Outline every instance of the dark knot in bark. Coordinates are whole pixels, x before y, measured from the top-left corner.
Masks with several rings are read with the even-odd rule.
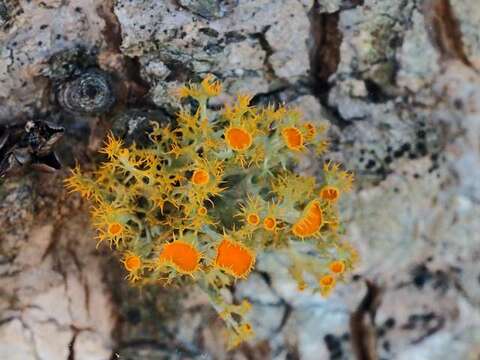
[[[89,115],[99,114],[107,112],[112,108],[116,100],[111,81],[110,76],[104,72],[96,69],[89,69],[74,79],[63,83],[59,87],[57,93],[57,98],[60,105],[67,111],[74,113]]]

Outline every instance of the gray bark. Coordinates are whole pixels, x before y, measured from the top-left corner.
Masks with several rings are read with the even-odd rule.
[[[279,259],[272,255],[260,257],[256,272],[246,281],[238,283],[232,297],[248,297],[254,305],[251,316],[257,335],[256,340],[226,354],[221,323],[203,296],[194,289],[130,288],[118,263],[105,248],[96,249],[93,231],[88,230],[88,206],[75,196],[66,196],[62,183],[66,170],[47,175],[24,168],[23,174],[5,178],[0,187],[0,359],[20,360],[186,359],[269,359],[477,359],[480,355],[480,295],[478,262],[480,253],[480,9],[476,0],[203,0],[151,1],[48,0],[42,1],[0,0],[0,125],[4,128],[31,120],[47,120],[64,126],[67,132],[56,151],[66,168],[76,160],[91,167],[106,130],[110,128],[130,141],[140,139],[149,120],[167,121],[174,116],[178,103],[170,91],[185,81],[196,81],[209,72],[222,79],[227,94],[219,104],[238,92],[252,93],[256,104],[284,103],[301,107],[308,119],[331,122],[332,158],[341,161],[357,175],[356,191],[341,201],[349,240],[359,249],[362,261],[353,278],[325,300],[306,291],[299,294]],[[74,79],[93,68],[107,74],[108,92],[92,96],[95,102],[71,107],[64,89]],[[299,170],[313,174],[323,159],[306,159]]]

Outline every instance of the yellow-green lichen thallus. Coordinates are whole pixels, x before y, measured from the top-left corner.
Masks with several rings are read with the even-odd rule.
[[[225,321],[230,333],[230,346],[234,346],[253,335],[253,329],[243,316],[251,306],[247,302],[237,305],[229,304],[222,296],[221,289],[240,279],[246,279],[255,265],[257,253],[270,250],[283,254],[289,261],[289,272],[301,290],[309,288],[326,296],[355,264],[357,259],[356,251],[343,239],[337,204],[341,195],[352,188],[353,175],[341,169],[339,164],[329,162],[324,165],[322,180],[296,174],[292,170],[300,158],[307,155],[320,156],[327,151],[326,125],[303,120],[299,110],[273,106],[258,108],[250,105],[251,96],[238,95],[234,104],[226,104],[222,113],[207,110],[208,99],[221,93],[222,85],[209,75],[199,84],[192,84],[181,87],[176,94],[181,98],[191,97],[196,100],[196,108],[183,108],[178,114],[176,128],[162,127],[155,123],[149,135],[150,145],[142,148],[133,145],[126,147],[121,140],[109,135],[102,150],[107,159],[93,173],[83,174],[77,166],[66,181],[67,188],[78,192],[92,203],[92,221],[98,232],[98,241],[107,243],[120,257],[130,281],[136,284],[163,284],[195,282],[208,294],[214,307]]]

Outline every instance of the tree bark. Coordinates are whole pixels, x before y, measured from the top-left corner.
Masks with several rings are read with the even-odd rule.
[[[0,142],[5,133],[23,129],[28,120],[49,122],[65,128],[63,139],[54,149],[64,168],[53,173],[41,173],[23,164],[0,182],[0,359],[75,360],[187,358],[412,359],[471,359],[480,357],[480,299],[478,262],[480,257],[480,145],[480,11],[477,0],[178,0],[174,1],[80,0],[0,0]],[[89,226],[87,204],[65,193],[62,180],[76,160],[89,169],[95,165],[95,155],[109,128],[129,142],[141,142],[150,120],[167,122],[174,118],[179,103],[171,91],[185,81],[197,81],[210,72],[223,81],[227,95],[210,105],[217,107],[239,92],[251,93],[255,104],[281,103],[300,107],[308,119],[330,121],[331,151],[328,157],[342,162],[357,175],[355,192],[341,200],[347,236],[363,258],[353,278],[325,300],[307,291],[298,294],[279,258],[263,255],[249,281],[239,282],[231,294],[235,298],[248,297],[253,304],[252,317],[257,333],[256,340],[226,354],[221,322],[196,289],[131,288],[126,282],[119,263],[106,248],[95,249],[95,235]],[[78,100],[75,80],[89,73],[93,90]],[[306,159],[298,170],[313,175],[325,159]],[[374,305],[364,306],[371,295],[366,286],[376,291]],[[13,152],[0,146],[0,163]]]

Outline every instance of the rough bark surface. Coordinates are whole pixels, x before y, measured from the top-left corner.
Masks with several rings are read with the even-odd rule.
[[[328,299],[296,290],[279,258],[261,255],[256,271],[247,281],[239,282],[231,295],[236,298],[247,297],[253,304],[251,318],[258,335],[255,341],[226,354],[221,323],[202,295],[194,289],[130,288],[117,261],[106,248],[95,249],[94,231],[89,230],[88,207],[75,196],[67,196],[61,185],[66,169],[50,175],[29,171],[0,181],[0,360],[212,359],[479,359],[480,355],[480,173],[480,10],[477,0],[112,0],[46,0],[42,1],[0,0],[0,126],[6,127],[32,120],[46,120],[65,126],[65,137],[57,152],[66,168],[76,160],[91,167],[106,130],[110,128],[130,141],[140,139],[150,120],[167,121],[176,113],[178,103],[170,91],[182,82],[199,80],[205,73],[213,73],[223,81],[228,95],[249,91],[257,104],[280,102],[299,106],[310,120],[325,119],[331,122],[332,158],[343,161],[358,177],[356,192],[342,199],[348,237],[359,250],[363,261],[349,284],[340,286]],[[93,67],[107,73],[115,105],[94,113],[68,111],[58,99],[61,86]],[[299,170],[313,174],[324,159],[305,159]]]

